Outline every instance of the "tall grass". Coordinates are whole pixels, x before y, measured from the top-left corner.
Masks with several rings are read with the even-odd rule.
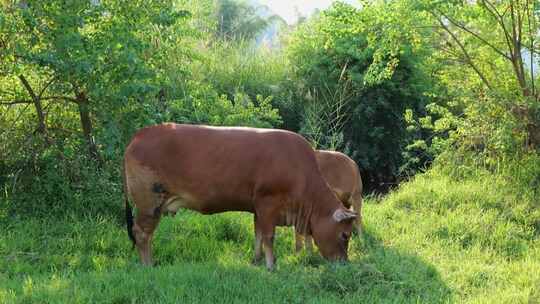
[[[266,98],[271,98],[273,107],[278,108],[284,123],[280,127],[291,130],[299,130],[302,119],[303,105],[295,95],[297,91],[296,84],[290,79],[290,66],[284,53],[280,50],[263,45],[255,45],[251,42],[241,41],[237,42],[217,41],[199,48],[202,59],[193,63],[191,70],[193,77],[202,83],[208,83],[218,92],[225,95],[232,101],[237,94],[246,94],[253,100],[257,100],[257,95]]]
[[[251,97],[255,98],[257,94],[265,96],[278,95],[279,91],[279,86],[286,77],[288,67],[285,56],[278,50],[271,49],[265,46],[257,46],[249,42],[235,42],[222,41],[211,44],[201,51],[205,59],[198,66],[194,67],[194,73],[213,85],[220,93],[227,94],[231,99],[237,92],[246,93]]]

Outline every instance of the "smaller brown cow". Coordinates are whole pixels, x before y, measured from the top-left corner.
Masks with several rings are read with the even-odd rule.
[[[360,237],[362,233],[362,217],[361,213],[362,201],[362,193],[363,187],[359,169],[356,163],[346,155],[342,153],[334,151],[316,150],[316,157],[318,165],[322,175],[330,187],[345,207],[349,208],[352,206],[353,210],[358,213],[358,218],[353,222]],[[304,236],[296,228],[296,251],[302,250]],[[293,226],[287,218],[289,216],[285,214],[280,221],[280,226]],[[311,236],[309,234],[305,236],[305,245],[310,251],[312,247]]]
[[[363,186],[359,168],[356,162],[343,153],[335,151],[317,150],[316,157],[321,173],[326,181],[345,207],[350,208],[352,205],[352,209],[358,213],[358,218],[353,222],[360,236],[362,232],[362,219],[361,214]]]

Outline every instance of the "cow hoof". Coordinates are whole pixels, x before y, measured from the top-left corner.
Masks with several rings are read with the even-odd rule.
[[[258,265],[262,264],[262,258],[253,258],[251,262],[252,265]]]
[[[266,267],[269,272],[273,272],[276,268],[276,264],[275,263],[271,265],[267,265]]]
[[[268,271],[273,272],[275,268],[276,262],[277,259],[275,257],[271,263],[267,263],[267,265],[266,266]]]

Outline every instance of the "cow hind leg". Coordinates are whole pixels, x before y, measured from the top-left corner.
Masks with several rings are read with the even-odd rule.
[[[152,265],[152,260],[151,243],[154,232],[159,222],[160,218],[160,213],[156,214],[153,210],[151,212],[145,213],[141,210],[135,219],[135,223],[133,229],[134,234],[136,241],[136,246],[138,250],[140,257],[142,263],[149,266]]]
[[[154,232],[160,220],[162,213],[161,207],[168,195],[167,189],[160,181],[158,176],[151,169],[141,166],[137,163],[126,159],[125,164],[126,189],[134,205],[138,210],[131,230],[141,261],[145,265],[152,265],[152,260],[151,243]]]

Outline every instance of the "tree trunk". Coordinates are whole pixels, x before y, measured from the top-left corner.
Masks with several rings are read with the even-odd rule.
[[[538,149],[540,146],[540,126],[537,125],[539,124],[533,123],[529,123],[527,126],[528,135],[529,147],[529,148],[534,149]]]
[[[76,94],[76,98],[80,117],[81,124],[83,132],[83,135],[87,143],[88,147],[89,156],[93,159],[100,163],[101,163],[97,147],[94,141],[93,135],[93,131],[92,122],[90,117],[89,106],[89,101],[84,92],[80,92]]]
[[[46,130],[45,117],[42,106],[40,97],[36,95],[34,91],[27,80],[23,75],[19,75],[18,77],[25,88],[28,92],[31,98],[37,113],[38,123],[37,132],[43,135],[43,137],[47,146],[51,144],[50,143]]]

